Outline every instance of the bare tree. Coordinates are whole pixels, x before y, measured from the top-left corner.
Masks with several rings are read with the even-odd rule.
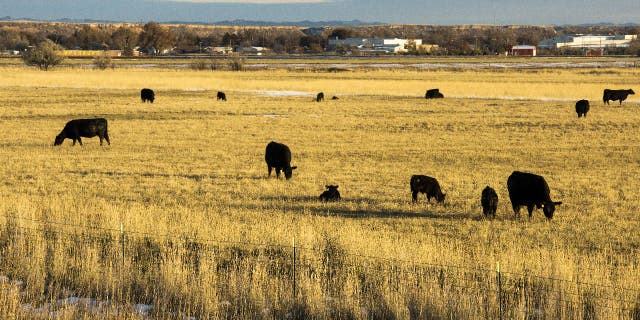
[[[154,48],[157,52],[161,52],[165,50],[173,47],[175,42],[175,37],[172,32],[163,26],[155,22],[149,22],[143,26],[143,30],[140,36],[139,44],[142,48],[149,49]]]
[[[22,56],[23,61],[30,66],[36,66],[40,69],[46,71],[51,67],[55,66],[59,64],[64,60],[64,56],[59,52],[63,49],[60,46],[49,40],[45,40],[35,47],[31,49],[26,51]]]

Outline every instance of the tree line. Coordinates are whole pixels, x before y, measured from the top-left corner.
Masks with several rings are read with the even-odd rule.
[[[121,50],[131,55],[136,48],[145,52],[161,52],[169,49],[177,53],[192,53],[203,52],[209,47],[255,46],[269,48],[274,52],[286,54],[321,53],[326,50],[328,39],[355,37],[376,37],[422,39],[424,44],[434,44],[438,46],[437,50],[426,52],[415,49],[409,54],[456,55],[489,55],[506,52],[512,45],[525,44],[536,45],[542,40],[560,35],[577,33],[607,35],[640,34],[640,27],[636,26],[498,26],[476,25],[453,26],[417,25],[391,25],[344,27],[305,28],[295,27],[273,27],[185,25],[164,25],[152,21],[142,24],[94,24],[27,22],[0,22],[0,50],[12,50],[23,51],[44,41],[49,40],[65,49],[102,50],[110,49]],[[621,54],[640,55],[640,44],[637,39],[629,48],[620,48],[607,54]],[[579,54],[565,50],[558,51],[550,50],[542,54]]]

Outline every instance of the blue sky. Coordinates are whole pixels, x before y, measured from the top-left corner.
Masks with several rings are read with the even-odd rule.
[[[238,19],[272,21],[291,21],[310,20],[314,21],[347,20],[377,21],[386,23],[431,24],[447,25],[454,24],[575,24],[607,22],[614,23],[640,23],[640,0],[568,0],[564,1],[552,0],[479,0],[475,1],[451,0],[405,0],[383,1],[349,0],[132,0],[0,0],[0,17],[27,18],[49,20],[66,18],[77,19],[95,19],[134,22],[159,21],[183,21],[212,22]]]

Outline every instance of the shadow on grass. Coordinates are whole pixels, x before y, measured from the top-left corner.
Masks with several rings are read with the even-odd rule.
[[[133,176],[151,178],[182,178],[191,179],[199,182],[205,178],[212,179],[228,179],[243,180],[247,179],[252,180],[262,180],[265,178],[261,176],[246,176],[228,175],[206,174],[170,174],[164,173],[142,172],[123,172],[111,171],[89,170],[69,170],[64,173],[80,175],[80,176],[95,175],[118,176],[124,176],[128,177]]]
[[[392,203],[403,208],[387,210],[383,208],[375,208],[376,205],[390,204],[390,203],[378,200],[367,198],[361,198],[328,202],[323,202],[319,200],[317,196],[266,196],[259,199],[270,204],[270,207],[280,209],[284,211],[303,212],[318,216],[333,217],[340,217],[356,219],[379,218],[398,218],[421,219],[434,219],[454,221],[463,220],[474,220],[478,221],[486,219],[483,216],[475,214],[463,213],[448,213],[444,214],[429,210],[425,211],[424,205],[398,200]],[[366,203],[373,204],[374,208],[367,209],[352,208],[346,208],[346,205],[358,205],[358,203]],[[255,209],[256,210],[263,209],[264,207],[253,205],[243,205],[243,208]]]

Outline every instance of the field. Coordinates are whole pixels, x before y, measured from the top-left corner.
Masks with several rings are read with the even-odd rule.
[[[639,90],[640,68],[488,70],[362,70],[339,72],[273,70],[241,72],[127,68],[100,70],[65,68],[44,72],[17,66],[0,66],[0,225],[0,314],[4,318],[243,318],[431,319],[435,318],[640,319],[640,222],[640,108],[637,94],[622,104],[602,105],[603,88]],[[514,169],[545,175],[553,200],[564,201],[549,222],[538,209],[529,220],[524,207],[519,218],[512,212],[505,181]],[[85,146],[51,146],[68,119],[98,117],[108,118],[111,146],[100,146],[97,138],[83,140]],[[263,148],[271,140],[290,145],[296,170],[291,180],[268,178]],[[445,203],[411,202],[409,178],[413,173],[436,177],[447,195]],[[479,194],[486,185],[493,186],[501,198],[496,219],[484,219]],[[322,204],[316,199],[326,184],[338,184],[343,201]],[[572,107],[577,99],[590,99],[592,108],[586,119],[578,119]],[[142,105],[138,90],[145,87],[156,90],[156,102]],[[438,87],[446,99],[424,100],[425,89]],[[312,100],[318,91],[341,98],[317,103]],[[216,90],[226,91],[227,103],[214,100]]]

